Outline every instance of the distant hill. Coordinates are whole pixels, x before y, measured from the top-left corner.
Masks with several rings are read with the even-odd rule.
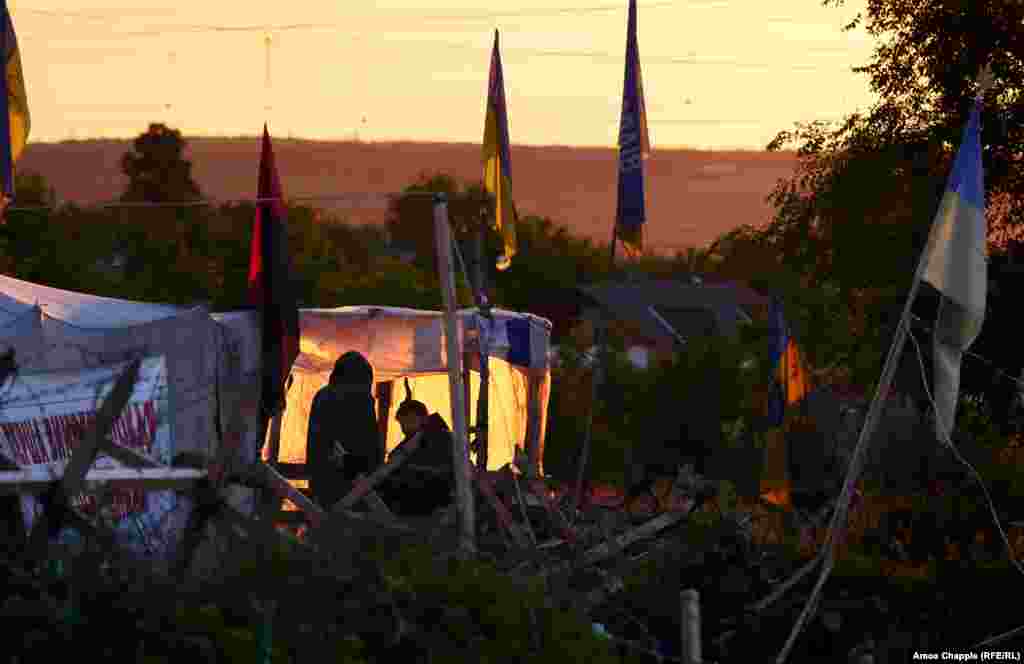
[[[795,164],[795,155],[759,152],[656,149],[647,163],[648,245],[667,251],[705,245],[724,232],[743,224],[756,224],[768,219],[771,211],[765,199],[779,178],[788,178]],[[423,172],[445,171],[464,181],[482,178],[479,144],[330,142],[275,139],[275,152],[286,196],[323,196],[342,192],[383,193],[399,191]],[[616,152],[609,148],[512,146],[512,166],[515,200],[520,213],[541,214],[569,227],[572,232],[603,244],[609,241],[616,202]],[[86,204],[116,198],[126,186],[118,162],[131,143],[125,140],[90,140],[29,144],[18,168],[42,173],[56,189],[59,199]],[[259,145],[256,138],[189,138],[189,157],[193,163],[194,176],[205,194],[220,199],[254,196]],[[385,204],[380,199],[354,203],[318,202],[314,205],[339,211],[356,223],[381,223],[385,217]]]

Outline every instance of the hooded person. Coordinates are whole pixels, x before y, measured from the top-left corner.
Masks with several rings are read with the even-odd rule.
[[[318,392],[313,400],[310,413],[307,444],[307,465],[309,469],[310,487],[314,500],[327,510],[347,494],[359,473],[369,475],[384,462],[384,449],[376,418],[374,399],[372,395],[373,369],[364,356],[351,350],[337,360],[327,385]]]

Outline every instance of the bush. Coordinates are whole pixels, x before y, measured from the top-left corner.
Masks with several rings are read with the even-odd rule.
[[[433,662],[511,662],[526,661],[559,664],[568,661],[584,661],[598,663],[617,662],[607,643],[594,636],[589,619],[580,614],[557,606],[538,583],[521,586],[489,564],[478,560],[437,562],[428,547],[408,547],[383,561],[383,571],[389,587],[415,606],[421,620],[436,625],[429,639]],[[539,630],[540,652],[531,653],[530,630]],[[532,626],[529,614],[533,610],[539,623]]]

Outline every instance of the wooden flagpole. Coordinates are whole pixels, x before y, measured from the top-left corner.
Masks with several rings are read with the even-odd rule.
[[[460,520],[459,547],[461,555],[470,555],[475,552],[475,520],[468,450],[463,381],[461,368],[462,358],[459,348],[458,323],[456,309],[454,264],[452,258],[452,242],[449,225],[446,194],[438,193],[434,195],[434,219],[436,247],[439,274],[445,313],[445,336],[453,425],[453,455],[456,489],[456,504]]]

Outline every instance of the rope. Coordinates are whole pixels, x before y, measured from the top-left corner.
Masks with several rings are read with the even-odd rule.
[[[948,432],[942,427],[936,427],[941,431],[942,441],[962,464],[967,467],[970,473],[977,481],[981,487],[994,522],[1007,549],[1009,560],[1020,573],[1024,576],[1024,567],[1014,558],[1013,551],[1008,538],[1000,521],[987,487],[982,477],[975,467],[963,457],[952,441]],[[922,381],[929,401],[934,411],[939,411],[927,382],[923,356],[920,346],[912,329],[908,327],[908,335],[915,348],[922,374]]]
[[[1024,389],[1024,380],[1013,376],[1004,369],[995,364],[995,362],[984,357],[976,353],[969,351],[964,351],[963,355],[979,361],[992,368],[993,372],[1018,386],[1020,388]],[[911,315],[917,322],[926,323],[921,317],[911,314]],[[925,333],[930,334],[930,326],[925,328]]]

